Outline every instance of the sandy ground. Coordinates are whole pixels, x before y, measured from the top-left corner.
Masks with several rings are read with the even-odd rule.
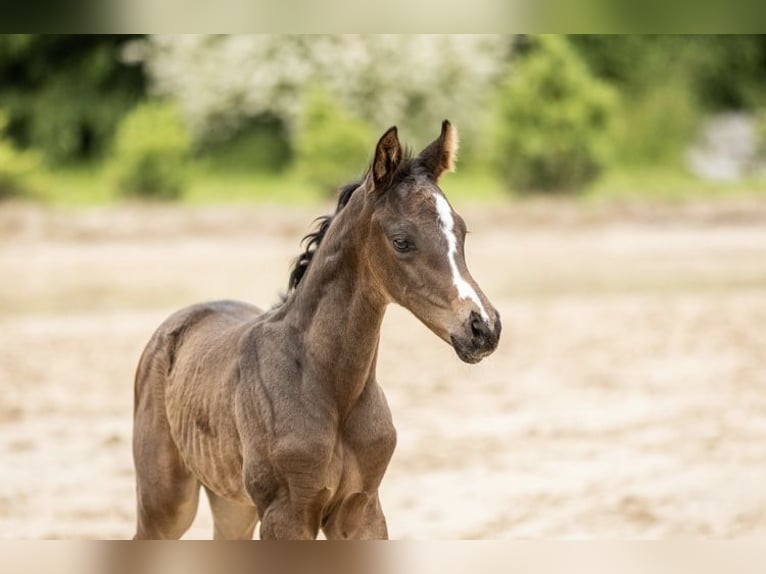
[[[392,537],[420,539],[538,537],[601,538],[703,536],[724,537],[766,533],[766,204],[756,201],[682,207],[600,208],[541,203],[503,207],[457,206],[469,223],[468,261],[473,273],[504,318],[504,336],[496,353],[478,366],[467,366],[402,308],[391,308],[384,323],[378,372],[399,429],[399,443],[381,492]],[[129,206],[84,211],[0,205],[0,538],[125,538],[133,535],[135,502],[131,454],[132,378],[137,359],[151,332],[169,312],[194,301],[230,297],[271,305],[285,284],[289,263],[317,210],[268,207],[171,209]],[[213,526],[204,503],[188,538],[209,538]]]

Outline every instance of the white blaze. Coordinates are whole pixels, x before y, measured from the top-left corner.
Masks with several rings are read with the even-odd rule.
[[[482,319],[488,323],[489,319],[485,309],[478,295],[475,290],[461,275],[456,262],[457,248],[457,240],[454,231],[454,220],[451,208],[445,197],[438,193],[434,193],[437,211],[440,220],[442,232],[444,233],[448,246],[448,257],[453,277],[453,282],[457,290],[459,298],[464,299],[471,299],[479,308]]]

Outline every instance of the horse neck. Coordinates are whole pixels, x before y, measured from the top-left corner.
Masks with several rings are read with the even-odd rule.
[[[366,237],[367,226],[363,215],[363,198],[355,198],[339,213],[319,247],[307,272],[292,297],[286,302],[285,321],[302,335],[304,372],[312,377],[311,383],[317,385],[320,391],[332,396],[341,412],[349,409],[369,382],[373,381],[381,326],[387,302],[374,287],[362,255],[362,247]]]

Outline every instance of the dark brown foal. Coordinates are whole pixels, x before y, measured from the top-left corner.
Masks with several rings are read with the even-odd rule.
[[[457,145],[455,129],[445,120],[439,137],[414,158],[404,156],[395,127],[388,130],[377,143],[370,169],[362,181],[343,189],[336,214],[324,221],[291,275],[290,291],[282,304],[267,312],[245,303],[228,301],[199,304],[176,312],[157,329],[140,358],[135,381],[134,447],[138,503],[137,538],[179,538],[195,517],[200,486],[206,489],[214,518],[216,538],[251,538],[259,519],[261,538],[313,539],[321,529],[328,538],[387,538],[387,526],[377,493],[397,441],[390,411],[375,374],[380,329],[386,307],[392,301],[406,307],[467,362],[476,363],[496,349],[501,329],[500,317],[468,272],[464,256],[465,223],[452,209],[437,183],[443,172],[452,169]]]

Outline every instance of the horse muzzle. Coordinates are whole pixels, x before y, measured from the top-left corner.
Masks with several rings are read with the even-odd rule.
[[[472,311],[465,325],[464,332],[460,334],[451,334],[450,337],[453,348],[460,359],[467,363],[473,364],[477,363],[490,354],[497,348],[502,328],[500,314],[496,310],[493,325],[483,320],[477,312]]]

